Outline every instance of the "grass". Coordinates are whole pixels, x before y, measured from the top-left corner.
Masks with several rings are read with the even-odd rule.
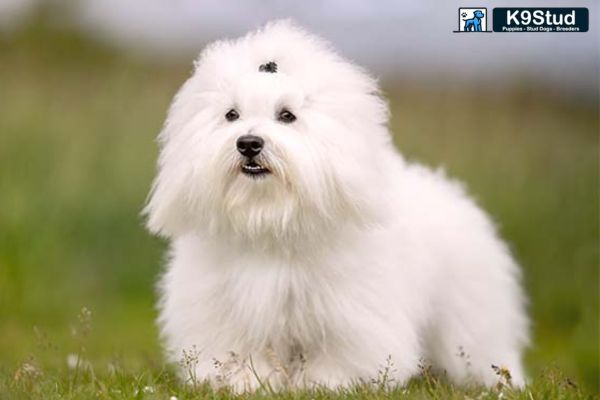
[[[492,388],[472,387],[457,387],[449,384],[443,377],[434,376],[426,365],[420,366],[421,375],[400,388],[389,378],[394,366],[390,358],[370,382],[357,383],[350,388],[335,390],[319,387],[298,391],[275,391],[266,383],[261,382],[261,387],[254,393],[235,395],[226,388],[214,389],[205,383],[197,382],[190,373],[187,384],[182,384],[170,367],[162,365],[159,359],[148,359],[139,365],[115,355],[105,361],[89,360],[87,349],[93,335],[91,312],[83,307],[70,331],[74,353],[63,354],[42,330],[36,328],[36,353],[10,371],[0,370],[0,398],[25,399],[136,399],[241,399],[388,399],[392,398],[413,399],[431,398],[436,399],[590,399],[594,398],[556,368],[547,368],[526,387],[519,391],[510,385],[511,376],[508,371],[495,367],[500,380],[497,386]],[[182,360],[183,367],[194,367],[195,356]],[[60,361],[44,365],[40,359]]]
[[[160,65],[108,49],[72,33],[33,23],[28,29],[0,42],[0,398],[198,398],[231,398],[230,393],[181,385],[162,361],[154,327],[153,286],[166,244],[146,234],[139,214],[152,178],[156,153],[154,138],[162,123],[170,99],[189,71],[189,63]],[[451,83],[424,86],[400,81],[385,84],[391,103],[396,143],[409,158],[446,167],[450,174],[466,182],[481,204],[491,213],[522,264],[533,323],[533,344],[525,360],[533,382],[524,392],[457,388],[426,374],[405,388],[389,389],[363,384],[342,393],[320,390],[273,395],[264,390],[251,398],[474,398],[556,398],[593,398],[599,391],[598,272],[598,100],[566,98],[545,88],[515,83],[502,90],[453,87]],[[84,335],[76,316],[83,305],[93,311],[92,325]],[[80,355],[81,363],[73,369],[68,366],[69,355]]]

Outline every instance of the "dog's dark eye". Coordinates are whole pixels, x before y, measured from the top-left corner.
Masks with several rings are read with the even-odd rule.
[[[234,121],[238,119],[239,119],[239,113],[234,109],[230,109],[225,115],[226,120],[230,122]]]
[[[291,123],[295,121],[296,120],[296,116],[291,112],[289,110],[283,109],[279,114],[277,118],[279,122],[287,123]]]

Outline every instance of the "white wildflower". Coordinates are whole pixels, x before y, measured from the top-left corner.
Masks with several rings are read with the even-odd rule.
[[[155,390],[154,389],[152,386],[146,386],[142,389],[144,393],[154,393]]]
[[[72,353],[67,355],[66,362],[69,369],[73,370],[77,368],[79,361],[79,356],[76,354],[75,354]]]

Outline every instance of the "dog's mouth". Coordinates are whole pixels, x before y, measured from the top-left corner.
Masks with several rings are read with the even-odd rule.
[[[248,159],[245,163],[241,165],[241,172],[246,175],[254,178],[263,177],[270,173],[270,170],[259,163],[253,159]]]

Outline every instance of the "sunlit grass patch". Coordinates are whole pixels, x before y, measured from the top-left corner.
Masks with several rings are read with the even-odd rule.
[[[495,387],[487,388],[477,386],[459,387],[452,385],[441,375],[433,373],[430,366],[424,363],[420,364],[420,376],[403,386],[398,386],[391,377],[394,367],[393,361],[388,359],[371,381],[356,384],[348,388],[335,390],[320,387],[298,390],[274,390],[267,381],[262,381],[255,392],[235,396],[226,386],[215,388],[194,376],[193,368],[201,355],[197,352],[189,352],[184,355],[181,366],[187,369],[190,379],[181,379],[177,377],[173,366],[167,366],[159,359],[143,362],[135,366],[115,355],[109,359],[93,359],[88,356],[87,347],[94,339],[91,311],[83,307],[71,327],[71,349],[76,349],[74,354],[65,351],[51,341],[40,328],[36,328],[37,341],[31,355],[12,368],[3,367],[0,371],[0,398],[21,399],[170,399],[319,399],[461,399],[591,399],[595,397],[580,388],[573,380],[556,368],[547,369],[537,376],[523,389],[516,389],[511,384],[510,372],[501,366],[491,366],[499,375],[499,382]]]

